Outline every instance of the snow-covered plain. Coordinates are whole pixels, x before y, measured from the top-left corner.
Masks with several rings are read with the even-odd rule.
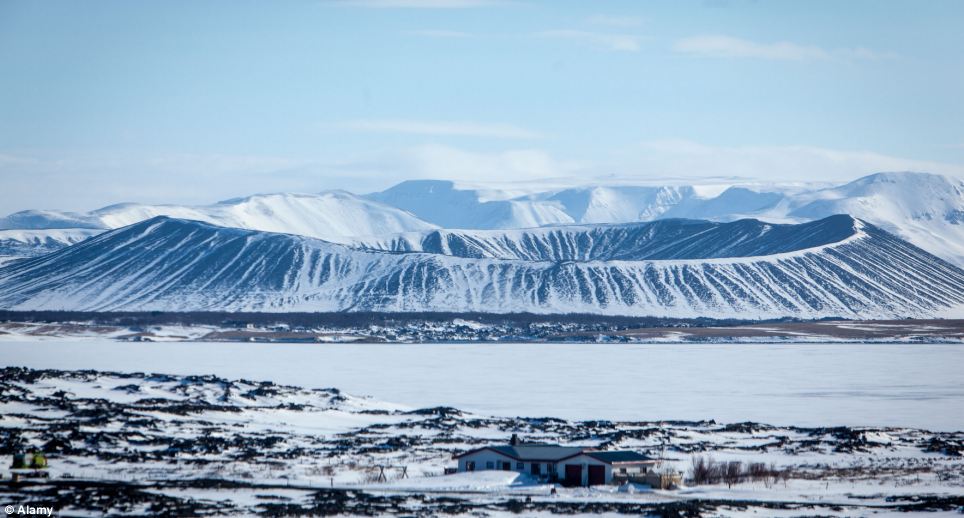
[[[962,458],[964,434],[892,427],[808,427],[702,421],[618,421],[489,416],[448,407],[414,409],[329,389],[309,389],[263,381],[206,376],[3,368],[0,374],[0,445],[5,451],[40,448],[48,452],[50,481],[28,479],[20,484],[0,484],[0,501],[52,504],[66,516],[361,515],[437,516],[442,515],[502,516],[506,511],[524,515],[621,513],[666,516],[780,515],[861,516],[900,511],[954,511],[964,497]],[[695,458],[736,464],[764,469],[763,474],[740,476],[730,488],[719,479],[700,484],[689,476],[678,490],[659,490],[640,484],[569,489],[537,477],[498,470],[443,476],[455,453],[506,441],[509,434],[517,434],[525,441],[545,441],[603,449],[632,449],[660,459],[657,470],[688,473]]]
[[[844,425],[903,426],[936,430],[964,430],[964,380],[959,371],[964,362],[964,349],[958,345],[898,344],[752,344],[730,345],[478,344],[274,344],[252,343],[132,343],[90,339],[83,341],[0,342],[0,365],[43,368],[165,372],[175,374],[214,374],[225,377],[266,380],[307,387],[331,387],[415,407],[446,405],[491,415],[514,416],[554,416],[571,419],[715,419],[722,422],[754,421],[775,424],[815,426]]]

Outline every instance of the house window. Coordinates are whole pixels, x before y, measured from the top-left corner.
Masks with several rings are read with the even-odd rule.
[[[486,469],[490,470],[494,469],[494,461],[487,461],[486,464]]]
[[[537,463],[532,463],[531,466],[531,474],[534,475],[541,475],[541,464]]]
[[[476,465],[475,461],[467,461],[466,464],[466,471],[475,471],[476,467]]]
[[[522,462],[517,462],[516,467],[517,470],[524,470],[524,463]]]

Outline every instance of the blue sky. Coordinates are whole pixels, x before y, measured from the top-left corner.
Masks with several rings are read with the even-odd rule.
[[[735,176],[780,181],[811,180],[843,181],[880,170],[910,169],[964,175],[964,1],[776,2],[721,0],[690,2],[484,0],[206,1],[3,1],[0,10],[0,213],[27,208],[89,209],[119,201],[201,203],[257,192],[381,189],[409,177],[501,182],[610,175],[645,178]]]

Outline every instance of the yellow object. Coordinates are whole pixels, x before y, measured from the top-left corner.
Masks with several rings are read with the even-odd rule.
[[[36,469],[43,469],[47,468],[47,459],[43,453],[36,452],[33,455],[31,463],[29,468]]]

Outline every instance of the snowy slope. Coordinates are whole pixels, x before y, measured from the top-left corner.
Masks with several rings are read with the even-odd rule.
[[[669,218],[681,218],[729,221],[745,218],[756,218],[771,222],[796,223],[818,219],[837,214],[848,214],[882,227],[943,258],[964,266],[964,183],[959,179],[934,174],[905,172],[874,174],[840,186],[788,184],[735,184],[714,192],[698,185],[632,186],[609,185],[564,188],[512,197],[493,196],[495,189],[460,188],[451,182],[429,181],[406,182],[367,197],[407,210],[425,220],[450,229],[505,229],[569,223],[624,223]]]
[[[810,226],[783,228],[766,256],[764,242],[733,253],[734,257],[705,259],[685,241],[675,252],[665,247],[660,253],[674,260],[624,260],[530,261],[458,257],[442,254],[363,251],[304,237],[216,227],[202,223],[160,217],[94,237],[67,249],[0,268],[0,307],[7,309],[133,310],[318,311],[447,311],[584,313],[755,318],[792,316],[813,318],[835,316],[859,318],[925,316],[964,301],[964,272],[881,230],[848,217],[834,218],[825,224],[835,229],[834,242],[826,242],[827,231],[815,236]],[[737,235],[729,244],[735,248],[745,236]],[[790,241],[809,248],[791,250]]]
[[[839,215],[799,225],[775,225],[753,220],[742,220],[723,224],[707,221],[670,219],[641,223],[614,225],[577,225],[505,230],[438,230],[427,233],[407,233],[380,239],[361,240],[357,245],[368,249],[402,252],[421,252],[471,258],[511,259],[533,261],[578,261],[700,259],[758,256],[789,252],[836,242],[851,237],[853,226],[849,216]]]
[[[671,208],[696,195],[694,188],[689,186],[598,186],[583,188],[572,188],[534,198],[540,198],[561,203],[565,211],[576,223],[617,223],[652,220],[661,217]]]
[[[88,238],[101,232],[97,229],[77,228],[65,228],[63,229],[46,229],[0,230],[0,264],[21,258],[37,256],[55,251]]]
[[[753,188],[733,186],[727,189],[717,196],[705,198],[701,197],[690,197],[671,207],[663,213],[661,217],[678,217],[724,221],[743,218],[755,215],[766,214],[772,219],[783,219],[781,210],[792,198],[791,194],[784,192],[778,192],[776,187],[770,186]]]
[[[452,181],[416,180],[403,182],[382,192],[369,194],[367,198],[406,210],[424,220],[444,228],[493,229],[523,228],[553,224],[574,222],[559,203],[534,199],[496,200],[486,201],[477,190],[458,189]]]
[[[795,200],[788,216],[800,219],[814,219],[833,214],[845,213],[865,220],[896,234],[929,251],[960,265],[964,265],[964,181],[946,176],[918,173],[879,173],[862,178],[837,188],[825,189],[799,196]]]
[[[435,227],[402,210],[372,201],[344,191],[330,191],[318,194],[267,194],[229,200],[206,206],[123,204],[114,205],[84,214],[63,213],[52,211],[25,211],[0,219],[0,228],[62,228],[69,223],[79,227],[108,229],[122,227],[158,216],[164,216],[201,221],[221,226],[296,234],[336,241],[345,241],[357,236],[379,235],[389,233],[430,230]]]
[[[25,210],[0,218],[0,229],[39,229],[104,228],[102,223],[88,214],[51,210]]]
[[[511,229],[557,224],[586,223],[620,223],[655,219],[680,202],[695,195],[694,188],[687,186],[601,186],[579,187],[526,195],[508,199],[490,199],[493,191],[461,188],[449,181],[419,180],[403,182],[383,192],[368,194],[369,198],[406,210],[425,220],[444,228],[471,229]]]
[[[958,265],[964,265],[964,181],[943,175],[907,172],[873,174],[839,186],[805,189],[775,185],[746,187],[733,187],[714,198],[689,198],[665,213],[662,217],[680,217],[726,221],[743,217],[754,217],[775,222],[795,222],[815,220],[836,214],[847,214],[874,224],[907,240],[916,245]]]

